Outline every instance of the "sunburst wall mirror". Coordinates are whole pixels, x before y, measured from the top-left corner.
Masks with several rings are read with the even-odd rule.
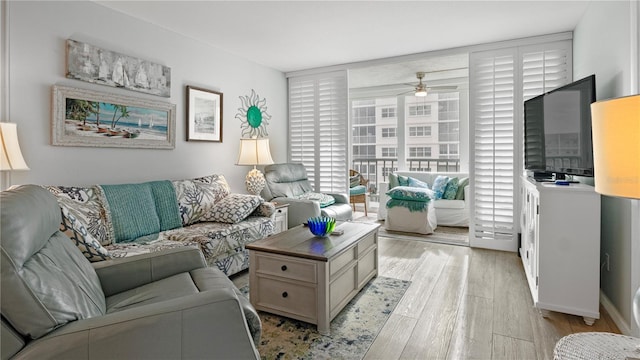
[[[267,113],[266,98],[261,99],[252,88],[250,95],[239,97],[241,101],[241,105],[235,117],[236,118],[241,121],[242,137],[255,138],[265,137],[268,135],[266,127],[269,123],[271,116]]]

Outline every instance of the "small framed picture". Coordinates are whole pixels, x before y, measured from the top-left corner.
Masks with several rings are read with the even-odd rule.
[[[186,86],[186,92],[187,104],[186,108],[187,114],[187,141],[203,141],[222,142],[223,98],[223,93],[191,86]]]

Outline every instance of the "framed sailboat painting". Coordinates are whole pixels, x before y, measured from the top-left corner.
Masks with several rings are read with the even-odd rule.
[[[150,100],[58,85],[53,85],[52,122],[52,145],[71,146],[171,149],[175,148],[175,119],[176,106],[170,103]]]
[[[223,105],[223,93],[192,86],[186,86],[187,137],[187,141],[203,141],[222,142],[222,127]]]
[[[83,81],[131,90],[164,97],[171,97],[171,69],[166,66],[101,48],[90,44],[68,39],[66,45],[67,62],[66,77]]]

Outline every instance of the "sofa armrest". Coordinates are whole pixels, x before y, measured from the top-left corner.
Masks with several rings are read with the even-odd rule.
[[[80,358],[103,359],[127,358],[132,359],[186,358],[194,359],[217,358],[229,358],[256,359],[260,358],[247,327],[245,318],[238,298],[232,288],[219,288],[175,299],[72,322],[38,340],[34,341],[21,352],[17,354],[17,358]]]
[[[464,191],[464,199],[463,199],[465,202],[465,208],[468,208],[470,205],[469,198],[470,186],[468,185],[467,184],[464,188],[463,193]]]
[[[329,193],[328,195],[332,196],[335,200],[336,203],[349,203],[349,197],[347,194],[343,193]]]
[[[185,246],[184,248],[170,249],[160,251],[147,254],[92,263],[100,280],[105,297],[144,285],[149,283],[181,273],[188,272],[199,268],[208,267],[202,253],[199,249]]]
[[[386,194],[389,189],[389,183],[387,182],[380,182],[379,185],[379,192],[378,190],[379,198],[379,206],[377,215],[377,219],[380,220],[385,220],[386,218],[387,211],[386,206],[386,204],[388,200],[388,195]]]
[[[307,221],[308,217],[315,217],[320,216],[321,212],[320,209],[319,202],[310,200],[304,200],[285,197],[279,197],[270,200],[276,202],[289,204],[288,215],[288,224],[289,228],[299,225]]]

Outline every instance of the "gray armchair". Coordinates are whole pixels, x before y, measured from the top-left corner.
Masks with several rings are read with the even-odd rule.
[[[254,344],[260,336],[259,318],[249,303],[219,270],[207,267],[200,250],[189,247],[91,264],[69,238],[59,230],[61,214],[57,201],[52,194],[38,186],[27,185],[0,193],[2,210],[0,215],[1,243],[1,358],[27,359],[109,359],[122,358],[149,359],[260,358]]]
[[[303,164],[293,163],[267,165],[265,168],[265,172],[266,185],[261,194],[265,200],[289,204],[288,217],[288,222],[289,228],[302,224],[310,217],[323,216],[333,217],[339,220],[347,221],[352,219],[352,209],[349,203],[349,197],[346,193],[342,194],[332,193],[327,195],[331,196],[335,199],[335,203],[325,207],[321,207],[319,201],[300,198],[307,193],[313,193],[314,191],[308,179],[306,169]]]

